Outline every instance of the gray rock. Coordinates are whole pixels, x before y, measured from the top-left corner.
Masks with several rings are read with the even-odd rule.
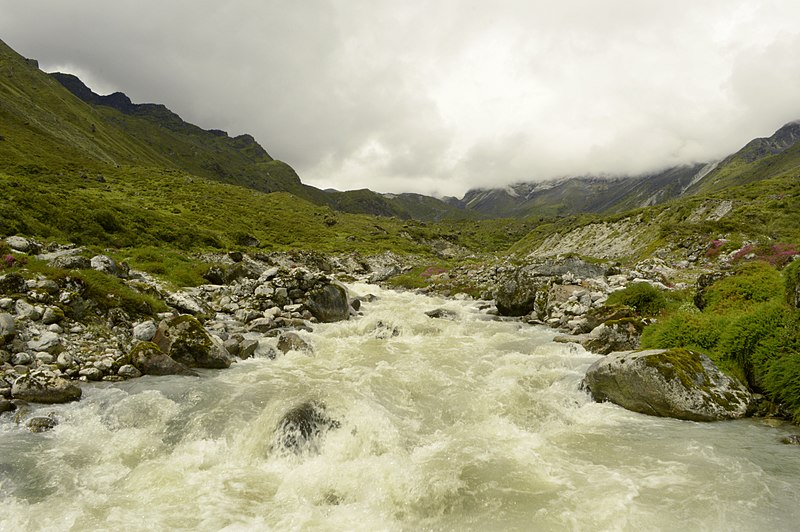
[[[746,415],[752,399],[751,395],[741,383],[725,375],[704,355],[684,349],[633,351],[613,353],[593,364],[588,370],[582,385],[590,391],[596,401],[610,401],[630,410],[651,415],[697,421],[708,421],[739,418]]]
[[[22,299],[16,300],[15,309],[18,318],[23,319],[28,319],[32,321],[38,321],[41,317],[41,313],[33,305]]]
[[[103,376],[103,372],[99,369],[95,367],[86,367],[79,371],[78,375],[85,378],[90,381],[97,381],[102,380]]]
[[[6,399],[0,399],[0,414],[7,412],[13,412],[17,408],[15,404],[13,402]]]
[[[49,364],[53,363],[55,358],[53,355],[46,352],[40,352],[35,355],[36,360],[42,364]]]
[[[0,309],[8,311],[13,309],[14,305],[14,301],[12,298],[4,297],[0,299]]]
[[[39,416],[29,419],[27,425],[30,431],[34,433],[39,433],[48,431],[54,429],[58,424],[58,420],[52,416]]]
[[[65,254],[57,256],[50,261],[50,265],[57,268],[68,269],[91,269],[91,263],[89,259],[80,255],[74,254]]]
[[[64,312],[60,308],[56,307],[47,307],[44,312],[42,316],[42,322],[47,325],[52,324],[56,324],[62,321],[65,317]]]
[[[28,253],[34,250],[35,248],[31,241],[23,237],[15,236],[8,236],[5,240],[11,249],[17,251],[21,252]]]
[[[61,337],[57,334],[47,330],[46,332],[42,333],[38,339],[28,341],[27,345],[30,350],[37,351],[44,351],[55,355],[63,349]]]
[[[121,272],[115,261],[110,257],[103,255],[96,255],[90,259],[90,265],[92,269],[116,276]]]
[[[264,333],[274,328],[275,327],[274,320],[267,318],[259,318],[250,322],[248,326],[248,330],[252,332]]]
[[[212,338],[205,330],[196,318],[188,315],[173,316],[160,322],[153,340],[161,351],[177,361],[189,367],[220,369],[229,367],[232,361],[227,351],[220,340]]]
[[[138,378],[143,374],[134,366],[129,364],[127,364],[120,367],[117,373],[120,377],[127,379]]]
[[[66,352],[61,352],[58,356],[56,360],[56,364],[59,369],[63,371],[69,368],[74,365],[74,360],[72,355]]]
[[[641,335],[644,325],[641,319],[637,318],[626,318],[618,320],[606,322],[596,327],[580,341],[581,345],[587,350],[599,354],[605,355],[617,351],[628,351],[637,349],[639,346]]]
[[[147,342],[152,340],[156,333],[157,329],[156,324],[152,321],[146,321],[133,326],[133,337],[137,340]]]
[[[25,366],[29,365],[33,363],[34,358],[29,352],[21,351],[23,352],[14,353],[11,358],[11,363],[15,366]]]
[[[292,332],[286,332],[281,334],[278,340],[277,348],[285,354],[292,350],[297,351],[304,351],[308,352],[312,350],[311,346],[296,333]]]
[[[57,376],[51,372],[42,370],[36,370],[17,378],[12,387],[12,397],[30,402],[50,404],[70,402],[80,399],[82,393],[81,389],[77,384]]]
[[[440,308],[425,312],[428,317],[442,319],[447,319],[454,320],[458,315],[457,313],[451,310]]]
[[[210,308],[189,293],[181,290],[180,292],[168,293],[164,299],[167,304],[181,312],[195,315],[210,314]]]
[[[244,339],[239,346],[239,352],[238,356],[242,359],[247,359],[253,357],[259,345],[259,341],[250,339]]]
[[[781,443],[787,444],[790,445],[800,445],[800,435],[794,434],[795,435],[790,435],[785,437],[781,439]]]
[[[0,347],[11,341],[16,336],[16,328],[13,316],[7,313],[0,313]]]
[[[307,306],[313,316],[323,323],[335,322],[349,319],[350,313],[350,307],[346,290],[343,286],[332,283],[309,292]]]
[[[142,373],[148,375],[182,375],[197,376],[197,373],[193,371],[185,365],[171,358],[162,352],[156,344],[149,342],[140,342],[131,350],[130,355],[131,364]]]

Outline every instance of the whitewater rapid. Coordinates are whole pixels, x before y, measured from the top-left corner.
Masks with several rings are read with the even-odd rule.
[[[553,330],[491,318],[472,301],[452,301],[354,284],[355,293],[375,293],[379,300],[362,305],[362,316],[346,322],[320,325],[303,337],[313,345],[313,356],[296,352],[278,358],[256,357],[221,371],[204,370],[200,377],[145,377],[120,383],[85,383],[83,399],[75,404],[36,407],[36,414],[54,413],[60,422],[51,432],[34,434],[5,414],[0,422],[0,530],[746,530],[791,530],[800,522],[800,461],[797,449],[778,442],[790,429],[750,420],[706,424],[643,416],[609,404],[596,404],[578,387],[585,370],[598,357],[574,345],[552,343]],[[316,400],[339,425],[299,454],[276,447],[276,429],[283,413],[304,402]],[[432,319],[423,313],[438,307],[454,311],[455,319]],[[263,353],[275,339],[263,339]]]

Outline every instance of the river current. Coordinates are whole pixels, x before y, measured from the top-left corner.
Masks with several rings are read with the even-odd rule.
[[[800,453],[778,440],[794,428],[776,427],[757,420],[699,423],[638,415],[611,404],[596,404],[578,387],[585,370],[598,357],[574,345],[552,343],[553,330],[490,318],[471,301],[451,301],[355,284],[355,293],[376,293],[380,299],[362,306],[363,316],[346,322],[321,325],[305,337],[314,347],[313,357],[296,351],[279,358],[256,357],[221,371],[203,371],[200,377],[145,377],[116,384],[84,384],[84,396],[78,403],[35,407],[38,414],[54,412],[60,423],[50,432],[34,434],[5,415],[0,423],[0,530],[677,530],[793,530],[800,522]],[[280,417],[292,407],[309,400],[325,405],[327,414],[340,423],[298,454],[275,445]],[[423,313],[438,307],[454,311],[455,319],[431,319]],[[275,339],[263,339],[263,352]]]

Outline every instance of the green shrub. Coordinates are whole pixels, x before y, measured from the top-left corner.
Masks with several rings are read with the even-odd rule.
[[[725,318],[719,316],[685,312],[678,312],[666,318],[646,327],[641,338],[641,347],[646,348],[671,348],[680,347],[696,349],[705,351],[714,349],[719,341],[722,334],[725,329],[726,322]]]
[[[798,295],[797,291],[800,284],[800,260],[793,260],[784,270],[786,301],[791,305],[797,305],[799,301],[796,299]]]
[[[735,274],[718,281],[708,288],[704,295],[707,311],[716,312],[738,311],[780,296],[784,293],[784,282],[780,274],[775,268],[764,262],[753,262],[744,264],[737,270]]]
[[[607,305],[624,305],[632,308],[639,314],[643,316],[654,316],[667,306],[667,301],[662,291],[647,283],[634,283],[621,290],[612,293],[607,300]]]
[[[774,401],[781,403],[790,411],[795,422],[800,424],[800,353],[794,352],[777,358],[769,366],[764,377],[764,388]]]

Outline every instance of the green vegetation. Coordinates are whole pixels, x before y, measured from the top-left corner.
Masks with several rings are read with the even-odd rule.
[[[703,311],[676,310],[644,330],[641,343],[644,348],[667,348],[678,347],[698,350],[707,354],[725,370],[748,383],[750,387],[783,404],[792,414],[796,421],[800,421],[800,348],[800,310],[786,303],[786,292],[796,286],[797,274],[800,262],[796,261],[782,274],[766,262],[744,263],[732,276],[719,280],[706,290],[707,305]]]
[[[647,283],[635,283],[629,285],[623,289],[612,293],[609,297],[606,306],[621,305],[627,306],[633,309],[640,315],[644,317],[650,317],[658,315],[667,305],[667,300],[662,291],[655,287]]]

